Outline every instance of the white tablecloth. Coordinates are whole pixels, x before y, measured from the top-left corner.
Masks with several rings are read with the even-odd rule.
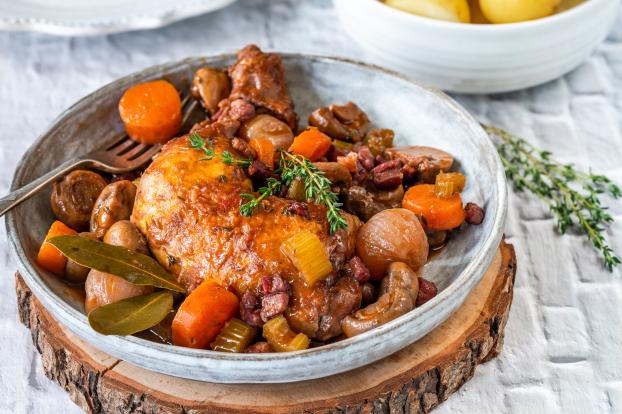
[[[474,378],[435,412],[440,413],[570,413],[622,413],[622,270],[610,273],[603,268],[599,257],[582,236],[560,236],[554,232],[554,220],[538,202],[528,196],[512,194],[506,231],[509,241],[515,245],[519,263],[514,300],[507,328],[502,356],[478,368]],[[152,65],[194,55],[234,50],[251,42],[268,49],[364,57],[359,47],[343,33],[329,1],[295,1],[243,0],[227,9],[156,30],[86,38],[64,38],[24,33],[0,33],[0,193],[7,193],[14,168],[27,148],[57,115],[75,101],[112,80]],[[552,150],[559,159],[606,173],[622,184],[622,13],[612,35],[585,64],[564,78],[530,90],[494,96],[456,96],[479,120],[488,121],[519,133],[541,147]],[[17,320],[13,275],[16,268],[2,225],[0,235],[0,413],[76,413],[80,411],[59,387],[46,378],[28,332]],[[617,221],[607,233],[614,249],[622,253],[622,203],[618,202],[610,208]]]

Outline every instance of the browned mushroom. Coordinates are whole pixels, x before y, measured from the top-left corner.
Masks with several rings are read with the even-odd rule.
[[[444,151],[435,148],[423,146],[411,146],[405,147],[386,148],[385,155],[392,159],[401,159],[403,166],[404,178],[404,182],[421,181],[427,183],[434,183],[437,173],[448,171],[452,167],[454,159],[452,155]]]
[[[86,170],[76,170],[71,172],[61,180],[54,183],[51,199],[51,208],[58,219],[70,227],[77,230],[83,230],[88,229],[91,212],[96,201],[101,192],[107,184],[106,180],[97,173]]]
[[[312,113],[308,119],[309,125],[316,127],[322,132],[335,139],[349,141],[358,142],[362,140],[369,126],[369,120],[366,114],[354,103],[349,102],[343,105],[332,105],[328,107],[319,108]]]
[[[344,140],[349,140],[350,136],[350,132],[332,113],[329,108],[322,107],[312,112],[308,119],[309,125],[316,127],[322,132],[335,139]]]
[[[105,187],[97,199],[91,215],[90,227],[91,231],[99,238],[103,237],[107,230],[116,222],[122,220],[128,220],[132,212],[136,191],[136,186],[131,182],[126,180],[122,180],[110,184]]]
[[[217,111],[219,102],[228,97],[231,91],[231,87],[230,80],[226,71],[205,66],[198,69],[194,76],[192,83],[191,90],[192,95],[201,102],[205,109],[212,115]]]
[[[365,113],[353,102],[349,102],[343,105],[337,105],[333,104],[329,108],[336,118],[351,131],[352,137],[352,141],[357,142],[362,140],[369,126],[369,119]]]
[[[364,308],[359,310],[352,315],[347,316],[342,320],[341,325],[343,332],[348,338],[362,333],[372,329],[390,321],[414,309],[419,289],[419,282],[417,272],[413,271],[407,264],[400,262],[394,262],[388,267],[386,275],[382,281],[380,289],[380,295],[377,301]]]
[[[321,171],[325,174],[326,178],[328,178],[334,186],[337,185],[344,185],[348,188],[352,182],[352,177],[350,173],[346,167],[336,162],[314,162],[315,166]]]

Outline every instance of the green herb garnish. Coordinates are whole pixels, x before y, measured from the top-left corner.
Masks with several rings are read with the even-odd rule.
[[[234,158],[232,154],[228,151],[223,151],[221,155],[221,158],[225,164],[230,165],[235,165],[239,166],[243,168],[249,167],[252,163],[252,160],[248,159],[238,159]]]
[[[267,181],[266,186],[258,189],[259,197],[257,197],[252,194],[244,193],[240,194],[240,196],[248,200],[247,202],[241,204],[239,210],[241,215],[249,217],[252,216],[253,212],[257,209],[262,201],[267,197],[276,193],[280,190],[282,183],[278,180],[274,178],[268,178]]]
[[[507,176],[511,180],[518,191],[528,190],[545,202],[557,219],[557,225],[561,235],[574,226],[584,232],[595,248],[601,251],[605,265],[610,271],[622,262],[606,242],[604,235],[605,227],[613,222],[613,218],[602,204],[600,195],[608,194],[617,199],[621,196],[620,188],[606,176],[578,171],[573,164],[563,164],[552,159],[550,152],[539,150],[525,140],[499,128],[483,125],[484,129],[491,135],[498,137],[497,148]]]
[[[205,139],[201,137],[197,132],[189,136],[190,146],[193,149],[201,150],[205,153],[205,157],[199,160],[212,160],[216,155],[212,143],[209,138],[206,143]]]
[[[131,335],[150,328],[156,325],[166,318],[169,314],[173,307],[173,295],[167,291],[160,291],[147,295],[133,297],[99,307],[90,312],[88,316],[88,320],[91,327],[100,334],[107,335]]]
[[[186,292],[185,287],[178,282],[175,276],[171,274],[166,270],[152,257],[132,251],[122,246],[116,246],[78,236],[56,236],[47,241],[67,257],[80,265],[118,276],[133,284],[145,286],[152,286],[182,293]]]
[[[205,154],[205,156],[199,160],[212,160],[213,158],[218,156],[215,151],[212,141],[208,137],[207,141],[196,132],[189,136],[190,146],[193,149],[202,150]],[[239,166],[244,168],[250,166],[253,160],[248,159],[237,159],[228,151],[223,151],[220,155],[220,157],[225,164]]]
[[[286,151],[281,151],[281,160],[280,164],[282,181],[288,185],[298,177],[303,180],[305,186],[306,198],[311,199],[317,204],[324,204],[327,208],[327,217],[331,234],[335,233],[339,229],[343,229],[347,228],[347,223],[340,213],[342,204],[338,202],[337,195],[331,189],[331,181],[325,177],[324,172],[319,170],[312,162],[300,155],[292,154]]]
[[[280,167],[276,172],[281,174],[281,181],[269,177],[266,187],[262,187],[258,191],[260,197],[256,197],[251,194],[241,194],[241,196],[249,200],[240,206],[240,213],[246,216],[250,216],[260,204],[263,199],[270,195],[273,195],[280,190],[281,186],[291,184],[297,177],[304,182],[306,198],[312,200],[317,204],[324,204],[327,208],[327,218],[331,234],[335,233],[337,230],[347,228],[347,221],[342,217],[340,208],[342,204],[338,202],[337,195],[331,191],[331,182],[325,177],[324,172],[320,171],[314,164],[307,159],[299,155],[295,155],[285,151],[280,151]]]

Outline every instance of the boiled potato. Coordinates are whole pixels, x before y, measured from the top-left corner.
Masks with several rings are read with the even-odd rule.
[[[552,14],[557,6],[560,4],[561,0],[480,0],[481,9],[485,17],[493,23],[509,23],[526,21],[540,18],[548,16]]]
[[[479,0],[468,0],[470,8],[471,23],[478,24],[490,24],[491,22],[487,20],[485,16],[484,16],[480,7]]]
[[[559,13],[570,9],[584,2],[586,0],[562,0],[561,2],[555,11],[557,13]]]
[[[470,15],[469,6],[466,0],[386,0],[385,4],[392,7],[411,13],[430,18],[449,21],[466,23],[470,23]]]

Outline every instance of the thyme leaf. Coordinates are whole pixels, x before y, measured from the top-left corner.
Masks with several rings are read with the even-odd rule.
[[[618,200],[622,195],[620,188],[606,176],[577,170],[573,164],[563,164],[553,159],[550,152],[538,149],[525,140],[497,127],[482,125],[489,135],[497,137],[496,145],[508,179],[512,181],[517,191],[529,191],[542,200],[557,219],[557,228],[561,234],[574,227],[583,232],[595,247],[601,252],[605,266],[611,271],[622,262],[608,244],[604,235],[607,226],[614,220],[602,203],[601,196],[606,193]]]
[[[280,164],[280,168],[276,171],[280,173],[280,180],[273,178],[268,179],[266,187],[263,187],[258,190],[259,196],[256,197],[251,194],[241,194],[242,197],[248,200],[240,205],[240,213],[245,216],[250,216],[265,198],[280,191],[282,185],[289,185],[292,181],[298,177],[303,181],[305,186],[306,198],[312,200],[317,204],[325,205],[327,209],[327,218],[331,235],[338,230],[347,228],[347,221],[342,217],[340,208],[342,204],[338,202],[337,195],[331,191],[331,183],[319,169],[311,162],[307,159],[299,155],[295,155],[285,151],[281,151]]]
[[[200,150],[205,153],[205,157],[199,160],[212,160],[216,155],[211,141],[208,137],[207,143],[204,138],[200,136],[196,131],[195,133],[189,136],[190,148]]]
[[[189,136],[190,147],[193,149],[201,150],[205,153],[205,157],[199,160],[211,160],[219,155],[215,151],[212,141],[208,137],[207,141],[196,132]],[[235,165],[244,168],[249,167],[253,161],[249,159],[236,159],[230,152],[225,150],[219,156],[224,163],[228,165]]]
[[[340,215],[342,203],[338,202],[337,195],[331,189],[331,183],[329,179],[325,177],[324,172],[319,170],[312,162],[300,155],[292,154],[286,151],[281,151],[281,178],[284,183],[288,185],[297,177],[303,180],[305,186],[306,198],[313,200],[317,204],[322,204],[326,206],[327,210],[327,218],[331,234],[334,234],[337,230],[347,228],[347,221]]]
[[[257,197],[252,194],[243,193],[239,195],[249,201],[241,204],[239,210],[241,215],[248,217],[252,216],[253,212],[257,209],[263,200],[267,197],[276,193],[280,190],[282,182],[274,178],[268,178],[267,181],[266,186],[258,189],[259,196]]]

